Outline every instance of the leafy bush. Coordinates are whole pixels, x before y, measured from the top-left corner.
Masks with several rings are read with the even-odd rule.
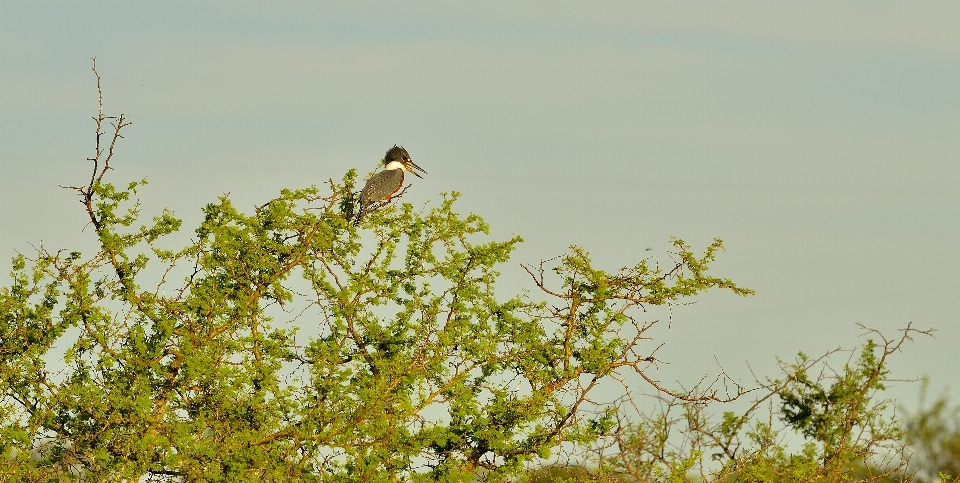
[[[553,261],[525,267],[546,301],[520,294],[503,299],[496,296],[497,266],[507,261],[520,238],[489,242],[487,225],[478,215],[454,212],[457,193],[443,194],[439,205],[418,210],[408,203],[392,203],[368,215],[359,228],[350,221],[357,174],[352,170],[322,194],[317,187],[287,191],[247,215],[225,196],[203,208],[204,218],[190,243],[178,249],[164,248],[183,223],[167,210],[143,226],[136,194],[146,181],[117,186],[107,180],[127,118],[105,116],[101,104],[96,120],[96,149],[89,183],[75,187],[100,248],[95,254],[39,249],[33,258],[15,257],[10,285],[0,289],[0,388],[0,450],[3,475],[30,481],[61,478],[198,481],[283,480],[328,481],[464,481],[481,472],[488,481],[520,475],[529,462],[548,457],[562,445],[586,446],[615,426],[617,406],[590,398],[601,382],[626,371],[643,372],[655,359],[643,344],[653,323],[636,319],[645,306],[669,304],[716,286],[744,296],[752,292],[706,272],[722,245],[719,239],[698,256],[681,240],[673,240],[673,261],[664,269],[646,260],[612,273],[595,268],[585,250],[577,247]],[[298,326],[308,325],[316,337],[299,337]],[[61,364],[53,360],[57,346],[67,348]],[[712,396],[679,396],[705,401]]]

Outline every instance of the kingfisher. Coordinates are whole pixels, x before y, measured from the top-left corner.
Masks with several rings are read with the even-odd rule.
[[[394,194],[398,192],[404,183],[404,171],[409,172],[422,179],[423,177],[415,170],[428,173],[413,162],[408,152],[401,146],[395,145],[387,151],[383,160],[384,169],[369,179],[360,194],[360,205],[354,225],[358,225],[362,217],[371,205],[380,202],[388,202]]]

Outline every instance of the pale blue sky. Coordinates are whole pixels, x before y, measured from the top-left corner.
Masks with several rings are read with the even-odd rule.
[[[657,331],[666,365],[657,376],[687,382],[716,370],[718,360],[735,377],[773,373],[774,357],[859,345],[857,321],[891,333],[909,322],[938,329],[934,340],[918,340],[892,362],[896,377],[931,376],[934,389],[960,385],[960,58],[960,3],[952,2],[193,2],[0,2],[0,7],[0,259],[6,273],[11,255],[41,241],[49,248],[91,247],[74,195],[56,185],[81,183],[88,169],[96,96],[89,58],[97,56],[108,113],[124,113],[134,122],[120,147],[114,179],[150,178],[142,197],[148,216],[169,205],[192,226],[202,205],[229,191],[241,207],[264,202],[282,188],[318,184],[354,166],[367,173],[393,143],[403,144],[429,173],[404,199],[419,204],[451,189],[463,192],[461,207],[486,217],[499,238],[516,232],[527,239],[514,261],[531,262],[561,254],[570,243],[584,245],[602,266],[612,269],[664,251],[671,234],[703,247],[713,236],[725,239],[728,248],[715,270],[758,292],[744,300],[719,292],[676,310],[672,329]],[[508,287],[529,286],[515,263],[502,269]],[[898,387],[893,392],[911,406],[918,387]]]

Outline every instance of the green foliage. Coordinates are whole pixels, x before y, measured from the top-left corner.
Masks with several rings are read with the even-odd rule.
[[[586,446],[615,427],[617,408],[589,398],[601,381],[654,360],[639,347],[650,324],[635,319],[644,306],[671,303],[713,287],[750,294],[728,280],[707,275],[708,265],[722,246],[718,239],[699,257],[682,240],[674,240],[674,261],[664,270],[645,260],[612,274],[594,267],[586,251],[576,246],[550,266],[526,267],[546,302],[523,294],[500,300],[494,291],[499,271],[521,239],[490,241],[488,225],[477,215],[462,216],[453,209],[458,193],[442,194],[438,205],[421,209],[396,202],[369,214],[359,228],[350,223],[349,207],[358,177],[352,170],[322,196],[316,187],[286,191],[251,214],[238,210],[226,195],[203,209],[204,219],[188,246],[166,249],[182,222],[166,211],[143,226],[135,196],[143,181],[120,188],[104,180],[125,118],[116,120],[110,149],[99,148],[103,113],[97,119],[98,146],[90,183],[77,188],[100,246],[93,255],[39,250],[34,258],[14,258],[10,285],[0,288],[0,389],[0,454],[0,474],[23,480],[70,479],[220,481],[467,481],[480,470],[490,482],[520,474],[528,462],[550,456],[561,444]],[[66,349],[61,365],[55,348]]]
[[[945,394],[940,396],[928,407],[926,398],[928,383],[924,380],[918,411],[906,417],[906,429],[908,440],[915,452],[913,464],[920,472],[920,477],[925,481],[960,481],[960,406],[950,407]]]
[[[524,267],[536,289],[504,298],[496,293],[497,276],[522,238],[493,241],[483,218],[454,210],[458,193],[441,194],[439,202],[419,209],[398,199],[367,214],[359,227],[352,222],[358,173],[351,171],[325,189],[287,190],[250,214],[237,209],[226,195],[203,208],[204,219],[187,245],[171,250],[183,223],[167,210],[143,225],[136,195],[146,180],[118,187],[105,180],[125,120],[97,115],[97,146],[89,184],[76,187],[99,248],[94,254],[39,249],[32,257],[14,257],[8,285],[0,289],[0,476],[9,481],[250,481],[421,482],[514,481],[620,482],[755,481],[829,482],[906,480],[903,432],[880,394],[888,380],[887,359],[918,331],[907,326],[900,339],[869,340],[837,373],[829,369],[828,355],[782,364],[783,376],[723,395],[714,387],[672,392],[643,372],[656,361],[647,331],[656,323],[640,319],[646,307],[675,304],[714,287],[745,296],[754,292],[707,272],[723,244],[717,239],[699,255],[683,240],[673,239],[669,262],[648,258],[612,273],[595,267],[587,251],[575,245],[563,256]],[[941,401],[911,417],[906,427],[932,478],[935,470],[956,473],[956,418]],[[644,380],[663,405],[653,414],[629,404],[639,389],[624,378],[631,374]],[[711,417],[708,403],[729,402],[750,393],[758,395],[746,410]],[[610,381],[624,385],[623,398],[596,390]],[[559,464],[564,457],[592,455],[585,466]],[[113,119],[113,140],[101,147],[104,123]],[[721,375],[717,387],[733,382]]]
[[[560,466],[562,465],[555,465],[531,471],[527,476],[529,478],[528,483],[628,483],[632,481],[623,476],[603,475],[582,466],[572,465]]]
[[[726,412],[719,418],[712,418],[700,402],[665,401],[660,417],[646,416],[638,423],[624,424],[601,448],[609,454],[596,460],[601,472],[632,476],[635,481],[652,482],[690,481],[689,471],[696,469],[704,481],[743,482],[783,482],[908,481],[913,478],[906,469],[907,457],[902,426],[893,416],[891,402],[879,396],[888,380],[887,359],[916,333],[930,333],[908,327],[898,339],[887,339],[877,331],[869,331],[884,340],[881,345],[869,339],[840,372],[831,371],[829,360],[836,350],[814,360],[800,352],[795,363],[781,365],[784,378],[768,380],[752,404],[742,413]]]

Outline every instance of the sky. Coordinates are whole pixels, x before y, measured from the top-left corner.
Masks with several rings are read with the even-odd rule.
[[[353,168],[369,173],[392,144],[402,144],[428,173],[403,199],[419,206],[451,190],[463,193],[458,209],[477,213],[491,223],[495,240],[518,234],[526,240],[502,271],[504,292],[533,287],[519,265],[561,255],[573,243],[589,251],[600,268],[613,270],[652,255],[665,259],[671,235],[701,248],[717,237],[726,244],[712,272],[757,291],[748,299],[717,291],[697,298],[697,304],[675,308],[669,330],[661,323],[654,334],[665,364],[652,375],[677,387],[722,370],[748,384],[754,375],[776,375],[776,360],[863,344],[862,323],[893,337],[907,324],[936,330],[934,338],[919,338],[891,360],[894,378],[929,377],[934,394],[949,387],[955,403],[960,397],[960,118],[960,2],[746,2],[482,1],[462,2],[0,1],[0,269],[8,273],[10,257],[33,247],[94,249],[76,194],[58,186],[80,184],[89,171],[97,97],[90,59],[96,56],[107,114],[125,114],[134,124],[125,130],[111,176],[118,182],[148,177],[140,198],[148,217],[169,206],[190,227],[199,223],[201,207],[228,192],[238,206],[251,208],[274,197],[280,189],[318,185]],[[889,392],[909,408],[915,405],[920,384],[896,383]]]

